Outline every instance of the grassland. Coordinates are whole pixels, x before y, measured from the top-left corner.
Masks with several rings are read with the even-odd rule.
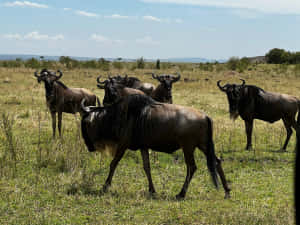
[[[195,65],[186,65],[181,73],[183,78],[173,86],[173,100],[175,104],[191,106],[204,111],[214,120],[214,137],[217,155],[223,159],[223,168],[232,189],[232,198],[224,200],[224,190],[215,190],[209,177],[204,156],[200,151],[196,151],[196,161],[198,168],[192,181],[184,201],[176,201],[174,197],[179,191],[184,181],[186,170],[182,152],[178,151],[173,155],[152,152],[150,156],[153,181],[158,193],[154,199],[147,194],[147,180],[142,167],[142,161],[139,152],[128,151],[117,168],[110,191],[103,195],[99,191],[107,175],[111,158],[95,153],[89,153],[82,140],[80,132],[80,116],[63,114],[63,138],[52,140],[51,117],[46,107],[44,88],[42,84],[38,84],[33,75],[33,70],[22,68],[10,69],[0,68],[0,119],[1,123],[0,140],[0,224],[294,224],[293,181],[295,134],[291,138],[286,153],[277,153],[284,141],[286,133],[282,121],[271,124],[260,121],[255,121],[253,136],[253,151],[245,151],[246,139],[243,122],[240,118],[234,122],[229,119],[227,98],[224,93],[220,92],[215,83],[220,79],[230,82],[239,82],[239,78],[245,79],[248,84],[254,84],[270,91],[294,95],[299,97],[300,78],[295,75],[292,65],[283,71],[277,65],[257,65],[241,74],[219,69],[210,72],[201,70]],[[94,92],[102,99],[104,90],[97,89],[95,78],[100,74],[106,76],[107,72],[96,70],[66,70],[61,80],[69,87],[84,87]],[[150,76],[143,74],[152,70],[141,70],[129,71],[125,70],[109,72],[114,73],[126,73],[139,77],[141,80],[157,84]],[[161,73],[172,73],[179,69],[175,67],[168,70],[157,71]],[[184,82],[184,77],[194,82]]]

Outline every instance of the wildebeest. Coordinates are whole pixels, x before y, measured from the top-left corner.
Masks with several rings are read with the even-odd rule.
[[[299,183],[300,175],[300,132],[297,132],[296,135],[296,157],[295,164],[294,187],[294,191],[295,201],[294,199],[295,205],[296,223],[297,224],[299,225],[300,223],[300,210],[299,212],[300,206],[300,196],[299,191],[300,187]]]
[[[150,96],[155,100],[161,102],[173,104],[172,95],[172,87],[173,83],[177,82],[180,78],[181,77],[179,73],[177,73],[177,76],[171,75],[156,75],[153,73],[152,72],[152,77],[160,82],[160,83],[152,92]]]
[[[150,83],[146,83],[139,80],[138,78],[134,77],[129,77],[126,75],[122,77],[121,75],[115,75],[117,76],[109,77],[109,78],[114,80],[120,83],[126,87],[140,90],[144,92],[145,94],[150,95],[152,95],[151,94],[155,88],[155,86],[154,85]]]
[[[268,92],[256,86],[252,85],[245,85],[245,81],[241,79],[243,83],[241,85],[235,84],[227,84],[223,86],[220,85],[221,79],[216,83],[220,90],[226,93],[229,104],[229,110],[231,119],[236,119],[239,115],[244,120],[246,129],[247,141],[246,149],[252,149],[252,136],[253,120],[257,119],[265,121],[272,123],[281,119],[282,119],[285,126],[287,132],[287,136],[284,144],[282,150],[285,151],[290,138],[292,133],[292,127],[297,131],[300,124],[300,116],[298,112],[297,123],[295,119],[296,114],[299,110],[300,106],[300,101],[295,97],[283,94]]]
[[[225,197],[230,197],[230,190],[227,184],[220,160],[216,157],[214,147],[212,121],[207,115],[192,108],[177,105],[161,103],[154,101],[151,97],[144,95],[130,95],[123,98],[109,106],[99,107],[87,107],[82,104],[83,114],[81,123],[82,135],[87,147],[90,152],[107,148],[112,149],[114,157],[110,165],[110,171],[102,190],[105,192],[111,184],[112,178],[115,170],[119,162],[127,149],[135,151],[140,149],[143,161],[144,170],[148,179],[150,193],[155,193],[155,189],[151,177],[148,148],[154,151],[163,152],[170,154],[181,148],[183,149],[184,156],[187,169],[186,179],[180,192],[176,197],[180,199],[185,197],[188,187],[193,175],[197,168],[195,162],[194,155],[194,151],[196,147],[202,150],[207,159],[207,165],[213,181],[216,186],[218,186],[217,173],[220,177],[225,191]]]
[[[118,82],[118,79],[110,77],[109,78],[109,79],[102,81],[100,81],[101,76],[98,76],[97,79],[97,87],[101,89],[104,89],[105,93],[103,101],[103,105],[107,106],[105,105],[111,104],[117,101],[121,98],[126,96],[134,94],[139,94],[144,95],[146,94],[142,91],[137,89],[131,88],[129,88],[123,85],[122,83]]]
[[[58,127],[60,137],[61,135],[61,128],[62,112],[75,114],[77,112],[81,112],[81,101],[83,98],[86,99],[86,105],[92,106],[96,106],[96,100],[98,101],[98,105],[100,104],[98,98],[93,93],[86,89],[82,88],[69,88],[60,81],[59,80],[64,74],[58,70],[59,76],[57,76],[55,72],[48,71],[47,69],[43,69],[38,76],[37,70],[34,74],[39,84],[42,80],[45,86],[46,102],[49,109],[52,117],[52,121],[53,137],[55,137],[56,123],[56,112],[58,115]]]

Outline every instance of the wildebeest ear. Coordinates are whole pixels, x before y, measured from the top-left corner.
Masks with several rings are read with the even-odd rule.
[[[105,89],[105,86],[103,85],[97,84],[97,87],[100,89]]]

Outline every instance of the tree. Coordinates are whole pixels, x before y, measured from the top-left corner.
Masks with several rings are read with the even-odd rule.
[[[160,67],[160,61],[161,60],[157,59],[156,64],[156,69],[158,69],[159,71]]]
[[[141,58],[137,59],[137,68],[140,69],[144,69],[145,67],[145,62],[142,56]]]
[[[32,58],[28,60],[25,62],[25,67],[29,68],[33,68],[38,69],[40,66],[40,64],[38,60],[34,58]]]
[[[272,49],[265,55],[267,59],[267,61],[268,63],[279,64],[287,62],[288,58],[288,54],[286,53],[284,49],[281,49],[275,48],[273,49]]]

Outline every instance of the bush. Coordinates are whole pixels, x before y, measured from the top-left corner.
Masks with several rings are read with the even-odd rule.
[[[238,66],[239,62],[239,58],[237,57],[232,57],[228,60],[227,64],[227,68],[231,70],[236,70]]]
[[[159,70],[160,68],[160,62],[159,58],[156,62],[156,69]]]
[[[114,61],[112,64],[114,68],[120,70],[124,68],[123,63],[119,61]]]
[[[211,63],[206,62],[208,63],[200,63],[199,65],[199,69],[206,71],[208,71],[212,72],[213,70],[213,64]]]
[[[144,69],[145,67],[145,60],[143,58],[142,56],[141,58],[137,59],[136,63],[137,61],[137,68],[140,69]]]

